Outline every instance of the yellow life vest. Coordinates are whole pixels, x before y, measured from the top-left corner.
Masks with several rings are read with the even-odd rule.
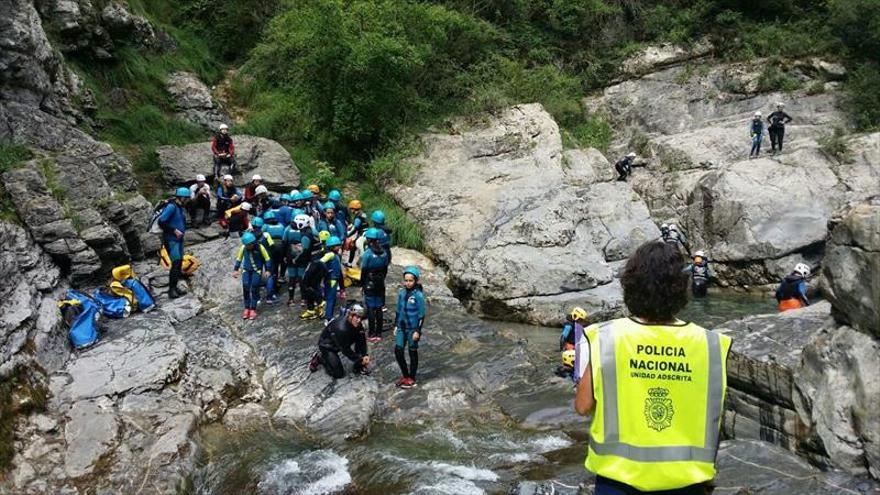
[[[185,253],[182,258],[181,271],[184,276],[190,276],[199,268],[201,264],[200,260],[190,253]],[[166,248],[162,246],[159,253],[160,259],[160,266],[166,269],[170,269],[172,262],[169,254]]]
[[[604,477],[621,482],[643,491],[671,490],[710,480],[715,476],[715,460],[726,388],[726,359],[731,343],[730,338],[687,322],[676,325],[645,325],[626,318],[589,326],[584,332],[590,343],[590,361],[596,409],[591,426],[586,468]]]
[[[130,264],[114,267],[112,271],[112,278],[109,284],[110,291],[115,295],[126,298],[131,306],[132,311],[137,311],[137,300],[133,292],[122,283],[124,280],[136,277]]]

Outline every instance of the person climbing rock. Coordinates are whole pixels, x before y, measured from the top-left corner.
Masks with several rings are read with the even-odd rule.
[[[264,276],[271,267],[271,258],[267,251],[252,232],[247,232],[240,237],[242,245],[239,249],[235,259],[233,274],[234,278],[241,278],[242,284],[244,310],[241,318],[252,320],[256,318],[256,307],[260,297],[260,287]]]
[[[228,131],[228,125],[224,123],[220,125],[218,131],[214,136],[212,140],[211,147],[213,155],[213,161],[214,165],[213,174],[215,180],[221,176],[221,169],[222,165],[228,165],[228,174],[233,174],[236,172],[235,149],[234,142]]]
[[[715,277],[709,265],[709,261],[703,250],[697,250],[694,254],[689,265],[684,270],[691,275],[691,284],[692,292],[695,297],[703,297],[707,295],[707,291],[710,280]]]
[[[267,290],[266,303],[271,305],[279,303],[279,296],[278,296],[280,269],[285,254],[283,241],[285,229],[285,226],[280,224],[277,219],[274,211],[269,211],[264,214],[264,231],[271,241],[271,243],[267,249],[270,255],[272,262],[266,286]]]
[[[618,174],[617,181],[625,181],[632,171],[634,161],[637,156],[635,152],[630,152],[625,156],[618,160],[615,164],[615,168]]]
[[[186,230],[186,220],[185,207],[191,196],[190,190],[184,186],[176,189],[174,198],[166,204],[158,218],[158,223],[163,232],[162,238],[164,247],[168,253],[171,263],[169,279],[168,297],[172,299],[186,295],[186,291],[177,286],[182,273],[184,238]]]
[[[234,184],[232,175],[224,175],[221,182],[216,189],[216,206],[218,219],[222,219],[227,210],[239,204],[242,198],[242,194]]]
[[[785,125],[793,120],[784,110],[784,105],[781,101],[776,104],[776,110],[769,115],[767,119],[769,125],[768,130],[772,148],[772,153],[782,152],[784,135],[785,133]]]
[[[326,241],[325,245],[327,252],[321,257],[320,261],[326,268],[324,280],[324,298],[325,306],[324,313],[325,323],[328,324],[333,317],[336,306],[337,298],[345,298],[341,260],[342,240],[338,237],[332,236]]]
[[[621,281],[625,304],[631,316],[588,326],[584,331],[586,351],[576,365],[584,369],[576,388],[575,409],[581,415],[593,414],[585,467],[596,474],[595,495],[611,495],[657,492],[672,495],[705,494],[716,472],[715,464],[726,390],[726,363],[731,341],[729,337],[677,319],[676,315],[688,302],[688,276],[682,269],[685,259],[675,247],[663,242],[651,241],[639,247],[627,261]]]
[[[368,321],[368,341],[373,342],[381,341],[383,326],[383,320],[382,309],[385,304],[385,278],[390,261],[388,253],[382,249],[380,243],[384,234],[381,230],[374,228],[369,228],[365,234],[367,245],[360,260],[361,274],[361,279]]]
[[[563,361],[556,371],[557,376],[568,377],[572,376],[574,368],[574,353],[577,335],[576,328],[584,323],[587,317],[587,313],[582,307],[575,307],[566,317],[566,321],[562,329],[559,342],[559,350]],[[568,358],[572,360],[568,364]]]
[[[190,193],[189,212],[192,225],[197,225],[196,214],[200,209],[203,213],[201,223],[204,225],[210,225],[210,219],[211,195],[210,186],[207,184],[205,175],[199,174],[196,177],[196,182],[189,187]]]
[[[760,149],[764,133],[764,123],[762,119],[762,112],[756,111],[750,125],[750,135],[752,144],[749,158],[757,158],[760,153]]]
[[[775,296],[778,303],[778,310],[781,312],[804,307],[811,305],[806,295],[808,287],[807,280],[811,273],[810,267],[803,263],[799,263],[794,267],[793,271],[782,280],[776,291]]]
[[[401,388],[411,388],[416,385],[416,381],[419,359],[418,353],[419,343],[423,334],[423,329],[426,313],[426,305],[422,286],[419,282],[420,276],[420,270],[414,266],[409,266],[404,269],[403,278],[404,287],[400,289],[398,294],[394,333],[395,341],[395,356],[402,374],[396,385]],[[410,361],[408,366],[404,354],[405,347],[409,348]]]
[[[312,235],[308,217],[303,214],[297,214],[292,220],[290,225],[285,229],[282,242],[287,260],[288,292],[289,298],[287,304],[293,306],[296,288],[300,283],[310,259],[308,253],[313,243],[317,243]]]
[[[358,374],[369,374],[368,367],[370,362],[362,322],[364,315],[364,309],[360,304],[355,304],[345,313],[340,315],[328,323],[321,333],[318,342],[320,361],[328,375],[335,379],[339,379],[345,377],[345,370],[340,357],[340,353],[353,363],[352,372]]]
[[[662,241],[674,245],[683,252],[690,256],[691,252],[686,236],[682,233],[676,224],[667,224],[663,223],[660,228]]]
[[[244,200],[253,203],[253,199],[256,194],[257,188],[263,185],[262,182],[262,177],[258,174],[254,174],[252,178],[251,182],[246,185],[244,189]]]

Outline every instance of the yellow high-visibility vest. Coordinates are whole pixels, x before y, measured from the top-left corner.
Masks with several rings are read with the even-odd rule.
[[[589,342],[594,397],[597,403],[590,431],[586,468],[601,476],[621,482],[643,491],[670,490],[710,480],[715,476],[715,460],[726,388],[726,361],[731,342],[729,337],[683,321],[680,325],[645,325],[631,319],[625,318],[589,326],[584,332]]]

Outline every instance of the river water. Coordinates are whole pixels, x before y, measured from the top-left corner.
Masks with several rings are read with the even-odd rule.
[[[558,329],[480,320],[454,309],[436,305],[430,308],[430,319],[420,354],[420,387],[407,391],[392,391],[396,378],[391,351],[375,352],[376,359],[388,360],[370,377],[389,389],[390,399],[381,405],[366,436],[356,440],[330,442],[290,428],[278,429],[268,425],[243,432],[232,432],[217,424],[201,430],[202,459],[188,492],[198,494],[225,494],[306,495],[330,493],[373,494],[403,493],[460,495],[505,492],[520,479],[551,482],[558,493],[574,493],[578,485],[589,480],[583,468],[587,424],[572,412],[572,383],[552,375],[558,360]],[[771,297],[731,293],[694,301],[679,316],[707,327],[745,315],[775,311]],[[390,349],[393,344],[387,340],[382,344]]]

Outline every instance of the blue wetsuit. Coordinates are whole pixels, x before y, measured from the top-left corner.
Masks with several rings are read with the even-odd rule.
[[[245,309],[250,309],[255,310],[260,297],[260,286],[263,269],[271,269],[271,259],[268,252],[262,244],[257,244],[254,249],[249,249],[244,246],[240,247],[235,259],[234,270],[236,271],[243,270],[241,275],[244,304]]]
[[[415,380],[418,367],[418,352],[419,340],[414,339],[414,335],[417,331],[421,338],[424,321],[426,314],[426,304],[421,284],[416,283],[412,290],[402,288],[399,292],[397,302],[397,311],[395,323],[397,329],[395,337],[395,356],[403,376]],[[404,355],[404,349],[407,345],[409,349],[410,362],[408,367]]]

